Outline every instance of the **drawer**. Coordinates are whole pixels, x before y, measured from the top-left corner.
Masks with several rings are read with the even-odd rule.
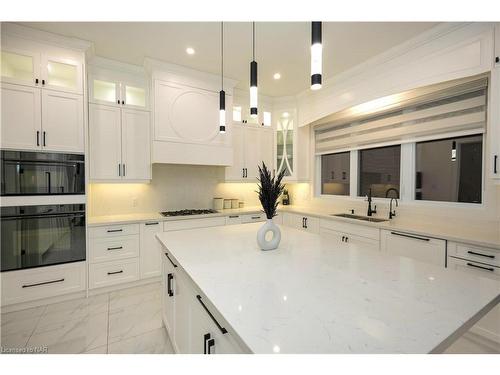
[[[106,238],[92,238],[90,242],[90,262],[94,263],[135,257],[139,257],[140,240],[139,235],[131,235],[129,236],[121,236]]]
[[[288,213],[285,213],[282,220],[284,225],[289,226],[294,228],[308,231],[314,233],[319,233],[320,224],[320,220],[318,218],[305,215]]]
[[[164,222],[164,231],[171,231],[198,228],[217,226],[224,226],[226,221],[226,217],[220,216],[222,217],[217,217],[194,219],[189,219],[172,221],[168,221]]]
[[[134,281],[139,279],[139,258],[132,258],[130,259],[101,263],[91,264],[89,268],[89,287],[90,289],[119,284]]]
[[[491,249],[485,248],[460,243],[450,242],[448,244],[448,254],[452,256],[465,259],[493,265],[500,267],[500,250]]]
[[[130,235],[139,234],[140,229],[139,224],[127,224],[123,225],[116,225],[93,227],[89,227],[89,238],[103,238],[117,236],[123,236]]]
[[[494,266],[468,260],[461,259],[450,256],[448,256],[447,261],[447,268],[459,271],[467,272],[478,276],[485,277],[496,280],[500,280],[500,268]]]
[[[241,222],[243,223],[262,222],[266,220],[266,215],[263,213],[257,213],[255,214],[249,214],[241,215]]]
[[[321,228],[333,230],[340,232],[351,234],[368,238],[379,241],[379,229],[370,227],[363,225],[359,225],[348,223],[342,222],[339,220],[335,220],[321,219],[320,224]]]
[[[225,224],[228,225],[242,224],[242,220],[240,215],[229,215],[231,216],[226,216],[226,220]]]
[[[86,290],[86,262],[76,262],[67,264],[43,267],[33,269],[4,272],[1,275],[2,286],[1,289],[2,293],[1,298],[2,305],[7,305],[24,302]]]

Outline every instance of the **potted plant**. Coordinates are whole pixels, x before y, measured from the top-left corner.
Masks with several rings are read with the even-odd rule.
[[[257,234],[257,242],[262,250],[270,250],[278,248],[281,238],[281,233],[279,227],[272,221],[273,217],[277,215],[276,211],[279,203],[279,196],[283,193],[285,185],[281,183],[285,173],[285,169],[280,172],[276,176],[272,176],[271,172],[263,161],[262,166],[258,166],[259,171],[258,184],[258,192],[257,190],[262,207],[267,219],[265,224],[260,228]],[[266,234],[271,231],[273,235],[270,240],[266,240]]]

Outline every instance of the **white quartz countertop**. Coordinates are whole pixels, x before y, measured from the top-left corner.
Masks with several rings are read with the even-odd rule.
[[[265,252],[258,249],[255,234],[262,223],[248,224],[159,233],[157,237],[224,318],[230,327],[254,353],[425,353],[443,350],[465,330],[500,301],[500,283],[495,281],[412,260],[361,248],[337,246],[328,235],[318,235],[282,226],[282,240],[279,249]]]

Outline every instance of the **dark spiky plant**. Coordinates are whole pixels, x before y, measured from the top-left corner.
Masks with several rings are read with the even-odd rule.
[[[267,167],[263,161],[262,166],[258,166],[259,172],[259,177],[257,178],[259,182],[257,191],[263,210],[266,214],[267,219],[272,219],[276,214],[277,207],[279,202],[278,200],[284,189],[285,185],[281,183],[285,173],[285,169],[280,172],[276,176],[272,176],[271,171]]]

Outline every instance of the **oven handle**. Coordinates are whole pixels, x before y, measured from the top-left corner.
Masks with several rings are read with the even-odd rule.
[[[44,218],[65,217],[83,217],[85,216],[85,212],[79,212],[77,213],[53,214],[49,214],[29,215],[5,216],[2,217],[2,220],[12,220],[23,219],[40,218]]]

